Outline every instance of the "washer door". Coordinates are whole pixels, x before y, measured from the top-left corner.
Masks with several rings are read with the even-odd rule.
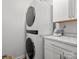
[[[26,41],[26,50],[29,58],[32,59],[34,58],[35,54],[35,48],[34,43],[33,43],[31,38],[27,38]]]
[[[34,22],[35,18],[35,8],[31,6],[31,7],[28,8],[26,16],[26,22],[28,26],[32,26]]]

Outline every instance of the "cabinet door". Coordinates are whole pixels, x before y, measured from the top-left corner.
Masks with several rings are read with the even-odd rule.
[[[68,19],[68,0],[53,0],[53,22],[60,21]]]
[[[39,1],[46,2],[52,5],[53,4],[53,0],[41,0]]]
[[[51,55],[53,55],[51,51],[50,50],[46,48],[45,51],[45,59],[53,59],[53,56]]]
[[[52,41],[46,40],[44,42],[44,50],[45,48],[44,52],[45,50],[44,56],[45,54],[45,59],[63,59],[63,52],[57,47],[56,47],[50,43]]]
[[[61,59],[62,57],[62,55],[53,50],[50,50],[50,48],[45,48],[45,59]]]
[[[69,15],[69,18],[77,18],[77,14],[76,11],[77,7],[76,2],[78,1],[74,0],[69,0],[69,5],[68,3],[69,7],[69,13],[68,11]]]

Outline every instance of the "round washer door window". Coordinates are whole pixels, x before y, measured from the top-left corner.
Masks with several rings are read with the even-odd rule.
[[[31,7],[28,8],[26,16],[26,22],[28,26],[32,26],[34,22],[35,18],[35,8],[31,6]]]
[[[35,54],[35,48],[34,44],[31,39],[32,38],[27,38],[26,41],[26,50],[29,58],[32,59],[34,58]]]

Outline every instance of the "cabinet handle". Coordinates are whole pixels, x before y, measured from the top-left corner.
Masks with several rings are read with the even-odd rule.
[[[67,59],[65,58],[64,57],[64,53],[63,53],[61,54],[60,55],[60,59]]]
[[[61,59],[61,53],[60,55],[60,59]]]
[[[65,55],[63,59],[66,59]]]

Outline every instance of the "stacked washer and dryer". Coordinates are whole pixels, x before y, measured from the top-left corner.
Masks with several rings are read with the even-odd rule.
[[[28,58],[26,59],[44,59],[44,47],[43,42],[44,44],[43,40],[43,37],[41,36],[45,35],[49,35],[52,34],[52,28],[53,26],[51,18],[51,11],[50,13],[51,9],[51,8],[52,7],[45,2],[41,2],[33,0],[35,1],[31,2],[31,4],[29,6],[27,11],[26,12],[26,23],[25,27],[26,35],[25,34],[26,38],[26,55]]]

